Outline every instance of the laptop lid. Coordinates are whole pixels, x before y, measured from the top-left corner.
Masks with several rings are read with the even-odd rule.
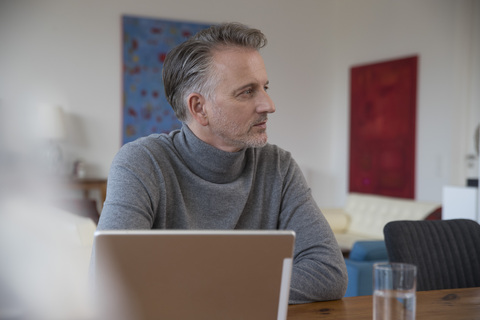
[[[254,231],[236,231],[150,230],[130,231],[96,231],[95,236],[95,280],[98,305],[101,319],[210,319],[286,319],[287,314],[295,235],[293,231],[270,230]]]

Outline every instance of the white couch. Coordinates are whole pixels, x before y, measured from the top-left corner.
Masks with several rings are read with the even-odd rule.
[[[343,252],[348,252],[356,241],[365,240],[384,240],[383,229],[386,223],[396,220],[422,220],[426,218],[433,212],[442,206],[438,203],[429,203],[406,199],[358,193],[350,193],[347,197],[345,208],[321,208],[322,212],[329,223]]]

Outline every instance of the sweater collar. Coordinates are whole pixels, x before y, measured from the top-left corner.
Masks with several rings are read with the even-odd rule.
[[[191,171],[205,180],[215,183],[227,183],[236,179],[242,174],[246,161],[246,149],[245,148],[237,152],[227,152],[216,148],[206,143],[197,137],[186,124],[183,124],[180,134],[176,135],[175,146],[177,150]]]

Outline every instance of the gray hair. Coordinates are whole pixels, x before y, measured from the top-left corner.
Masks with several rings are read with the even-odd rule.
[[[214,99],[214,91],[220,78],[213,71],[213,51],[234,47],[246,48],[258,50],[267,44],[267,40],[264,34],[260,30],[251,28],[239,23],[226,23],[212,26],[199,32],[191,38],[174,48],[168,53],[164,62],[162,74],[166,97],[173,109],[178,119],[185,122],[188,118],[187,98],[190,93],[196,92],[210,99]]]

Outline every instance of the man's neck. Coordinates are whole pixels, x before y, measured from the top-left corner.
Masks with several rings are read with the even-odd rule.
[[[244,148],[237,147],[227,144],[222,141],[221,142],[221,138],[211,133],[209,125],[204,126],[193,120],[184,123],[188,126],[188,127],[195,135],[198,138],[204,142],[220,150],[227,152],[237,152]]]

